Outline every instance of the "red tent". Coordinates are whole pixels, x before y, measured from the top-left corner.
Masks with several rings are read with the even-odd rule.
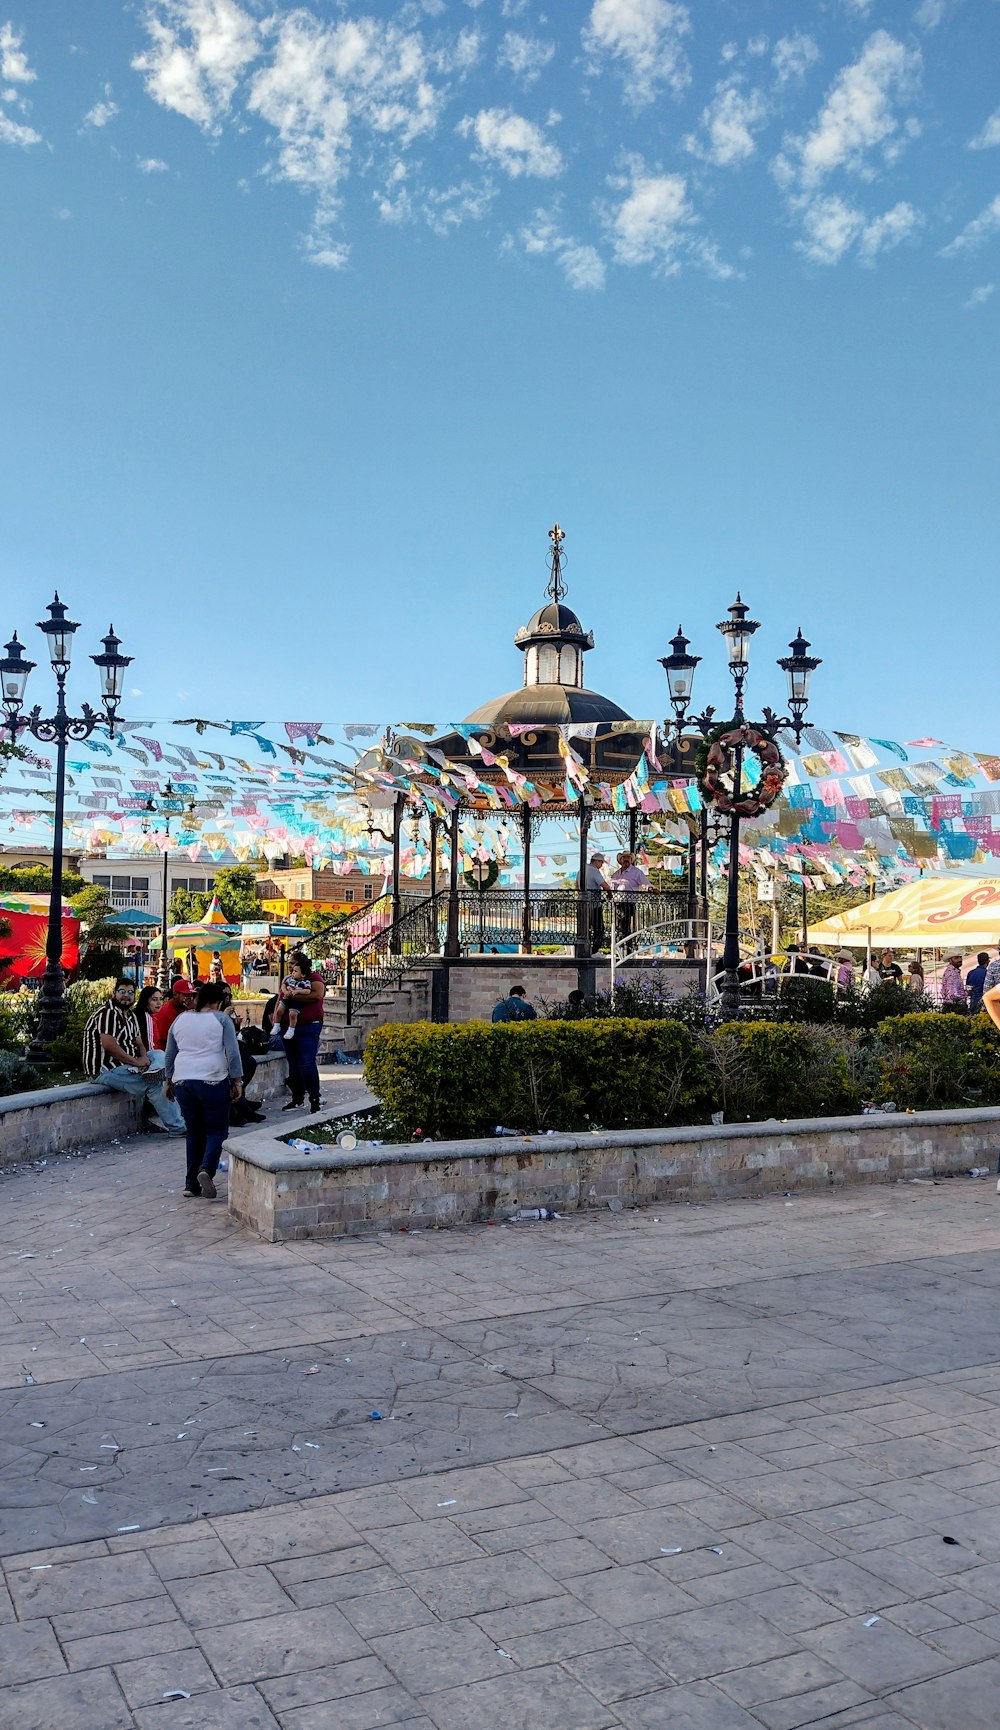
[[[22,980],[40,978],[44,972],[49,903],[47,894],[0,894],[0,922],[10,928],[8,935],[0,935],[0,958],[11,958],[11,964],[0,970],[0,988],[15,988]],[[68,903],[63,902],[62,914],[63,953],[62,965],[71,977],[75,977],[79,967],[80,922]]]

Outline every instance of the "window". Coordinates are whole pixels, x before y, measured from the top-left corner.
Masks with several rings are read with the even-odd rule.
[[[365,902],[371,902],[374,898],[374,886],[370,883],[364,885],[363,893]]]
[[[346,903],[353,903],[355,896],[355,892],[353,888],[345,889],[343,898]]]
[[[149,876],[115,875],[95,875],[93,883],[109,891],[113,906],[124,907],[130,905],[144,905],[149,899]]]

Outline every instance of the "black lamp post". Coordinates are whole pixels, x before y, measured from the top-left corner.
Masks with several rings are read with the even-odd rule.
[[[110,626],[102,654],[91,656],[100,673],[104,713],[99,715],[86,702],[79,717],[70,716],[66,709],[65,686],[71,658],[72,638],[80,626],[67,618],[67,609],[56,593],[47,610],[51,617],[38,623],[47,643],[57,687],[55,715],[43,719],[39,704],[29,711],[23,709],[26,682],[36,663],[26,660],[15,632],[0,663],[0,686],[4,715],[3,726],[13,741],[24,728],[42,743],[56,743],[56,776],[52,878],[46,945],[46,967],[39,996],[40,1026],[28,1049],[31,1056],[44,1057],[47,1046],[64,1032],[66,1020],[65,991],[62,964],[62,883],[66,750],[68,740],[84,740],[103,722],[113,729],[122,695],[125,670],[133,658],[120,655],[120,641]]]
[[[162,860],[162,903],[160,941],[161,947],[157,973],[158,985],[165,994],[169,988],[169,970],[167,936],[168,926],[168,899],[169,893],[168,874],[170,847],[170,825],[175,815],[183,811],[182,803],[176,796],[169,778],[163,789],[162,799],[159,805],[151,798],[146,803],[142,827],[145,834],[153,827],[152,819],[157,816],[162,818],[165,841]],[[193,802],[189,802],[187,809],[190,814],[194,809]]]
[[[730,816],[730,854],[723,956],[723,980],[720,995],[724,1012],[732,1017],[740,1014],[739,961],[739,813]],[[768,708],[763,708],[762,730],[770,736],[781,729],[790,729],[799,745],[804,727],[811,675],[821,663],[808,653],[810,647],[800,629],[789,646],[792,653],[776,663],[787,674],[790,715],[781,718]],[[749,617],[749,610],[738,593],[728,617],[716,626],[726,642],[729,669],[734,680],[735,702],[732,728],[745,725],[743,699],[751,641],[760,624]],[[688,641],[680,630],[672,643],[672,655],[662,659],[678,732],[686,725],[695,669],[700,658],[687,654]],[[738,798],[742,784],[743,747],[737,744],[733,753],[733,795]],[[692,718],[704,737],[715,724],[715,709],[711,708]]]

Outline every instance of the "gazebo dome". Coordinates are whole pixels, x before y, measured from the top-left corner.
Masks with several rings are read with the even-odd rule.
[[[517,632],[513,641],[525,656],[522,688],[491,700],[466,717],[466,723],[492,725],[503,722],[596,723],[627,720],[632,717],[611,700],[584,687],[584,654],[594,646],[593,632],[585,630],[575,612],[564,603],[565,587],[562,550],[563,532],[557,523],[549,533],[552,549],[549,559],[551,574],[548,591],[550,597]]]

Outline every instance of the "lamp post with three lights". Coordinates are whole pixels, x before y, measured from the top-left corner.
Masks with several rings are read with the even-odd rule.
[[[732,745],[729,847],[729,865],[720,1000],[726,1016],[736,1017],[740,1014],[739,865],[740,803],[752,796],[753,788],[742,786],[745,742],[737,737]],[[822,662],[809,654],[810,644],[803,638],[801,627],[789,646],[791,653],[776,663],[787,676],[790,715],[781,717],[768,707],[763,708],[761,724],[750,724],[749,730],[772,742],[777,731],[790,730],[799,746],[804,728],[811,675]],[[738,593],[735,602],[728,610],[728,618],[716,625],[726,644],[729,669],[734,681],[735,705],[732,722],[720,731],[738,735],[748,729],[743,700],[752,637],[760,627]],[[680,629],[672,642],[672,655],[661,659],[668,680],[668,689],[678,735],[687,724],[695,671],[701,658],[688,653],[689,641]],[[703,739],[719,731],[714,707],[690,717]]]
[[[56,593],[47,610],[50,616],[38,625],[45,638],[57,684],[55,714],[43,718],[39,704],[29,711],[23,709],[26,682],[36,663],[24,658],[24,648],[15,633],[0,661],[0,688],[4,717],[2,725],[15,743],[20,732],[26,730],[42,743],[56,743],[56,760],[53,855],[44,976],[39,994],[39,1028],[28,1049],[31,1057],[44,1058],[47,1047],[63,1033],[66,1023],[65,985],[62,964],[62,883],[67,742],[87,739],[101,723],[114,729],[126,670],[133,657],[120,655],[120,642],[112,626],[103,641],[103,653],[90,657],[99,670],[104,710],[101,715],[84,702],[79,717],[68,714],[64,691],[71,661],[72,639],[80,625],[67,617],[67,608]]]

